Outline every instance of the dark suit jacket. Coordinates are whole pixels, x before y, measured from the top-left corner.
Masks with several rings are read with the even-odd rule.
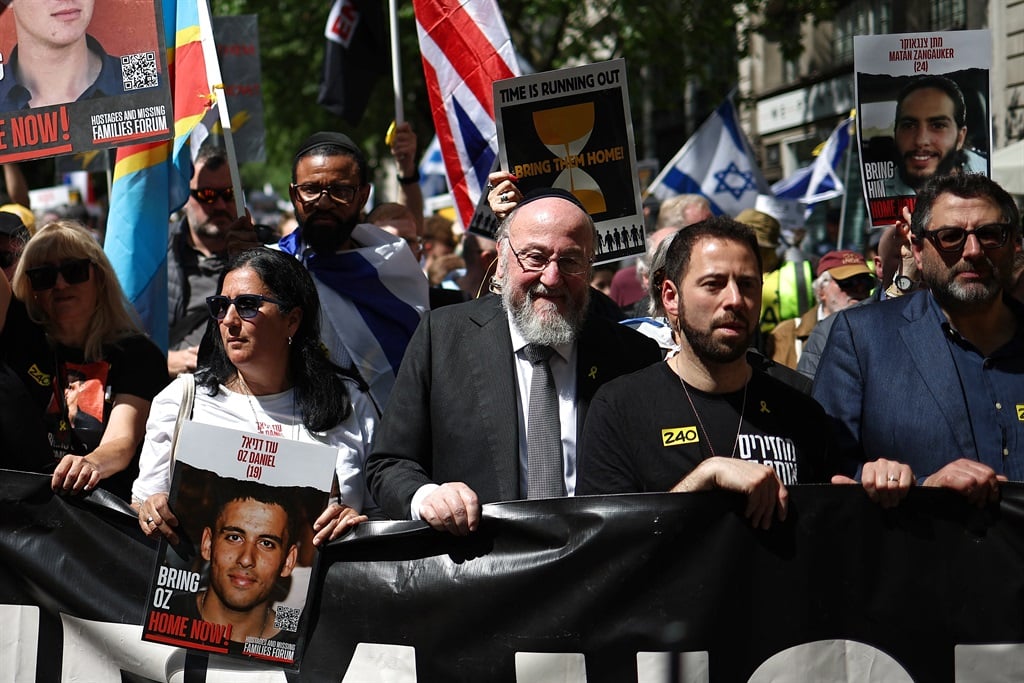
[[[519,499],[518,399],[513,350],[507,317],[498,296],[487,297],[431,311],[423,318],[408,347],[367,464],[367,482],[374,497],[387,514],[395,518],[409,519],[411,497],[420,486],[432,482],[463,481],[477,493],[481,503]],[[578,342],[577,387],[578,415],[577,434],[581,433],[588,405],[600,384],[661,360],[657,343],[632,330],[590,314]]]
[[[842,468],[851,474],[861,462],[885,457],[909,464],[919,481],[960,457],[979,459],[959,376],[939,322],[930,310],[930,293],[919,292],[865,306],[856,306],[837,313],[815,377],[812,395],[824,408],[837,427],[841,452],[847,459]],[[1006,470],[997,454],[980,454],[980,460],[999,473]]]

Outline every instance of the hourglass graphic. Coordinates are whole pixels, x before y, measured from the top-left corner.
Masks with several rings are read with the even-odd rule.
[[[597,182],[581,168],[582,162],[579,156],[586,145],[593,131],[595,115],[593,102],[537,111],[533,115],[535,129],[542,143],[562,160],[564,167],[555,180],[553,186],[569,190],[581,203],[590,214],[606,212],[606,202]]]

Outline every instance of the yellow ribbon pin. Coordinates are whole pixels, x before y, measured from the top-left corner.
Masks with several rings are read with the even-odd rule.
[[[588,376],[592,379],[596,380],[597,372],[597,368],[596,366],[592,366],[589,371]]]

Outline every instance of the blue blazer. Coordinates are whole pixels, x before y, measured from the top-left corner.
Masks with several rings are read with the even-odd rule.
[[[977,453],[964,392],[940,322],[932,309],[931,294],[922,292],[868,306],[851,308],[838,313],[817,369],[812,394],[835,423],[845,472],[855,474],[861,463],[883,457],[908,463],[919,481],[960,457],[979,460],[998,472],[1013,476],[1021,470],[1020,464],[1006,467],[1000,453]],[[1015,443],[1024,443],[1024,422],[1020,422],[1020,432],[1012,436]],[[1024,454],[1011,452],[1010,457],[1020,459]],[[1022,375],[1022,400],[1024,396],[1024,379]]]

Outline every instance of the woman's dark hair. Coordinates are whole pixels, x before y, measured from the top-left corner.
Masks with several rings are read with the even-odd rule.
[[[314,282],[305,267],[293,256],[267,248],[259,248],[244,252],[232,260],[224,274],[247,267],[258,275],[272,297],[282,302],[279,308],[284,314],[298,307],[302,312],[302,318],[288,348],[289,371],[304,426],[311,432],[323,432],[336,426],[351,414],[351,402],[344,377],[352,378],[350,373],[330,361],[320,337],[320,301]],[[196,382],[211,396],[217,394],[219,385],[225,383],[238,372],[227,356],[218,330],[209,336],[212,346],[207,363],[196,374]]]

